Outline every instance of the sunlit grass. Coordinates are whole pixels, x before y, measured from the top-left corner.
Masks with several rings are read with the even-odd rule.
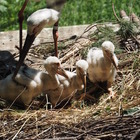
[[[133,11],[136,15],[140,16],[140,12],[139,8],[140,2],[139,0],[130,0],[128,3],[128,0],[119,0],[121,1],[112,0],[69,0],[65,5],[63,8],[61,16],[59,25],[62,26],[75,25],[86,24],[90,24],[98,21],[99,22],[109,21],[110,22],[115,20],[115,18],[112,11],[112,1],[114,4],[116,13],[117,13],[118,17],[119,15],[120,10],[124,9],[129,16]],[[8,1],[8,4],[4,7],[7,9],[2,12],[1,10],[0,13],[1,18],[0,22],[0,31],[11,30],[17,30],[18,28],[18,18],[17,16],[20,9],[24,1],[17,0],[15,1]],[[36,2],[32,0],[33,1],[29,1],[24,13],[25,19],[24,17],[25,20],[23,24],[23,28],[26,29],[26,20],[29,15],[35,11],[39,9],[47,7],[46,6],[46,1],[44,0],[42,0],[38,2]]]

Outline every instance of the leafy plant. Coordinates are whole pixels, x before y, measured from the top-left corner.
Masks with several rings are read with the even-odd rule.
[[[112,31],[114,30],[107,26],[102,27],[104,26],[97,26],[97,30],[96,31],[91,37],[97,38],[96,39],[96,40],[92,45],[91,47],[100,47],[102,43],[106,40],[108,40],[112,42],[114,42],[112,43],[116,46],[118,46],[118,40],[116,34],[116,32]]]
[[[2,13],[6,11],[7,9],[7,1],[5,0],[1,0],[0,3],[0,12]]]
[[[116,33],[119,35],[123,38],[124,38],[125,41],[126,39],[131,37],[136,34],[134,28],[135,26],[136,28],[136,24],[130,21],[127,21],[121,20],[119,24],[120,24],[120,28],[118,32]]]

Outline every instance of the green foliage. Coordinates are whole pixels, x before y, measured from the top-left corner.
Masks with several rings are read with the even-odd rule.
[[[60,20],[60,26],[74,25],[85,24],[89,24],[99,21],[97,22],[111,21],[115,20],[115,18],[112,11],[112,1],[114,4],[116,13],[119,15],[119,11],[123,9],[124,10],[125,10],[127,14],[129,14],[133,11],[136,15],[140,16],[140,12],[139,8],[140,2],[139,0],[93,0],[69,0],[65,5],[63,8]],[[17,30],[18,28],[18,16],[17,16],[20,9],[23,4],[24,0],[16,0],[10,1],[4,0],[0,0],[0,14],[1,18],[0,23],[0,31],[13,30]],[[46,0],[41,0],[37,2],[34,0],[30,0],[24,12],[25,20],[23,24],[23,28],[26,29],[26,20],[29,15],[33,12],[41,8],[45,8],[46,6]]]
[[[7,7],[7,1],[5,0],[1,0],[0,3],[0,13],[2,13],[6,11],[7,10],[6,5]]]
[[[111,21],[116,20],[113,13],[112,8],[112,3],[114,3],[116,13],[118,16],[121,9],[122,11],[122,9],[126,11],[126,13],[130,14],[130,12],[132,12],[136,13],[139,17],[140,13],[139,6],[137,5],[140,5],[140,1],[138,0],[100,0],[69,0],[65,5],[62,11],[62,15],[60,21],[60,25],[66,26],[68,25],[85,24],[90,24],[94,22],[98,22]]]
[[[120,29],[117,34],[121,36],[123,39],[124,37],[124,40],[131,37],[136,34],[134,28],[135,30],[136,24],[135,23],[128,21],[121,20],[120,23]]]
[[[106,40],[108,40],[112,42],[113,42],[113,43],[117,48],[118,46],[118,42],[116,34],[116,32],[112,31],[114,30],[107,26],[102,27],[104,26],[97,26],[97,30],[94,32],[95,33],[91,35],[91,38],[94,38],[96,40],[92,45],[91,47],[100,47],[102,43]]]
[[[134,108],[130,108],[126,110],[123,110],[123,114],[126,116],[132,115],[138,112],[139,110],[140,112],[140,107],[132,107]]]
[[[5,5],[6,4],[1,4],[6,6],[6,10],[7,11],[0,12],[0,18],[1,16],[0,25],[0,31],[11,30],[17,30],[19,28],[18,21],[18,13],[22,6],[24,1],[19,0],[16,0],[12,1],[7,1],[7,4]],[[25,20],[23,24],[23,28],[26,28],[26,20],[29,15],[38,9],[43,8],[46,6],[46,2],[44,1],[36,2],[32,1],[28,1],[30,2],[28,3],[24,13],[24,18]],[[44,7],[41,6],[44,5]]]

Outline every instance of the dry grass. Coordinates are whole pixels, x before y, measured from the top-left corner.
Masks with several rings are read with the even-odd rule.
[[[75,101],[73,103],[68,109],[61,108],[56,110],[46,110],[43,108],[36,110],[30,108],[32,105],[26,110],[9,109],[5,108],[0,110],[0,138],[3,139],[41,139],[49,138],[52,139],[70,139],[68,140],[77,139],[98,139],[105,140],[103,139],[111,140],[116,138],[121,139],[130,139],[135,134],[136,130],[140,129],[140,111],[135,112],[132,116],[121,116],[126,110],[135,107],[140,107],[140,80],[139,76],[140,70],[140,52],[130,52],[132,53],[124,52],[120,53],[122,54],[118,54],[119,62],[120,60],[119,68],[116,79],[114,83],[113,88],[116,93],[115,99],[109,100],[108,98],[109,94],[104,94],[99,98],[97,102],[87,105],[86,104],[81,107],[81,102]],[[75,69],[74,65],[77,60],[83,58],[82,52],[86,51],[88,47],[92,44],[94,40],[90,40],[89,37],[85,38],[83,33],[83,35],[72,40],[67,40],[59,42],[60,47],[65,47],[67,48],[59,51],[59,56],[65,68],[71,70]],[[29,59],[32,53],[36,54],[41,53],[38,57],[45,58],[46,53],[42,54],[48,44],[46,44],[41,48],[40,46],[31,51],[30,55],[28,55]],[[38,64],[33,63],[29,66],[43,69]],[[87,87],[88,91],[91,86],[90,83]],[[52,54],[50,50],[48,55]]]

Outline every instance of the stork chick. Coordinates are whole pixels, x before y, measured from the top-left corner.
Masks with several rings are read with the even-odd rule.
[[[43,72],[30,68],[26,67],[22,67],[15,78],[16,81],[15,82],[12,78],[13,74],[12,74],[8,76],[4,79],[0,81],[0,98],[2,98],[6,100],[14,101],[24,104],[25,106],[29,105],[32,100],[44,91],[49,90],[53,90],[59,87],[60,83],[58,79],[57,74],[61,74],[62,76],[67,77],[66,73],[65,72],[61,66],[60,60],[56,57],[53,57],[51,56],[47,58],[44,63],[44,66],[47,70],[47,72]],[[24,87],[26,87],[25,91],[24,88]]]
[[[46,91],[45,94],[47,94],[49,97],[51,104],[52,102],[53,107],[55,107],[61,103],[63,101],[68,101],[77,91],[78,90],[83,90],[81,89],[86,88],[86,76],[88,67],[88,63],[84,60],[79,60],[78,62],[77,60],[76,67],[76,72],[77,73],[73,72],[66,71],[67,76],[68,74],[68,79],[63,76],[59,75],[58,76],[58,80],[59,80],[61,84],[58,89],[54,90]]]
[[[117,66],[118,66],[118,60],[114,52],[115,47],[113,43],[109,41],[104,41],[101,46],[102,48],[103,49],[97,48],[95,47],[90,49],[87,56],[87,61],[89,65],[88,72],[88,76],[91,82],[96,83],[100,82],[104,82],[107,81],[107,89],[111,96],[115,95],[114,94],[114,92],[112,90],[111,85],[115,79]]]

